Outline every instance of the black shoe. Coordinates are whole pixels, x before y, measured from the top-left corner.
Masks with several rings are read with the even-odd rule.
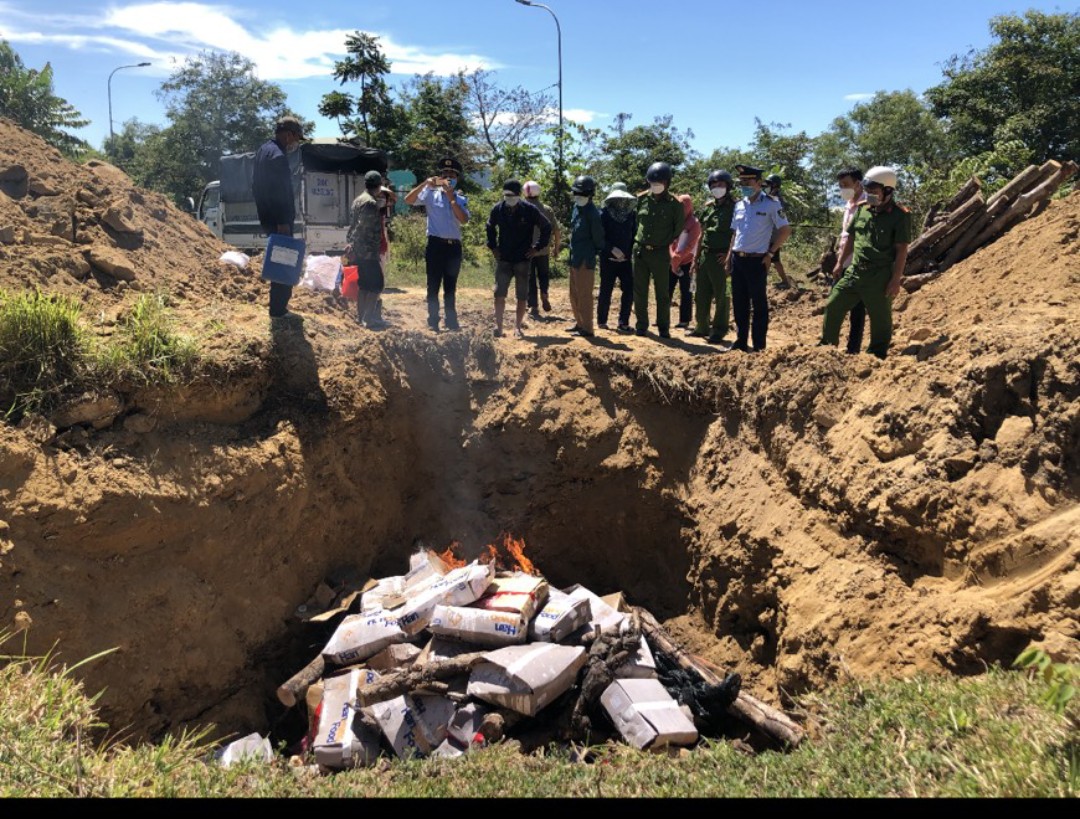
[[[606,322],[602,322],[604,323],[598,323],[597,325],[598,329],[603,329],[601,330],[609,331],[610,328]]]
[[[671,337],[669,329],[665,328],[658,329],[658,337],[665,339],[670,339]]]
[[[647,336],[647,330],[643,329],[639,329],[635,330],[635,335],[640,337],[644,337]]]
[[[707,343],[711,345],[718,345],[722,343],[723,337],[719,335],[710,335],[707,339]]]
[[[704,338],[709,334],[699,331],[695,329],[690,329],[686,334],[687,337]]]
[[[495,328],[493,331],[493,336],[497,338],[499,338],[503,337],[503,332],[501,329]]]
[[[617,332],[622,333],[627,333],[631,332],[633,328],[627,324],[619,324],[617,327]]]
[[[449,331],[458,331],[461,329],[459,324],[455,321],[447,321],[445,324],[445,328]]]
[[[688,322],[680,322],[676,324],[676,329],[686,329],[690,326]]]
[[[735,352],[735,351],[748,353],[750,352],[750,348],[746,342],[742,342],[736,341],[727,348],[727,351],[731,352]]]

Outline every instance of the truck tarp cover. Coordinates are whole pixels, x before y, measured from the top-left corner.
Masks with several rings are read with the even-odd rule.
[[[304,170],[324,173],[339,172],[362,174],[370,170],[377,170],[385,175],[388,165],[386,153],[378,149],[357,147],[351,145],[315,142],[302,144],[299,150]],[[221,158],[220,196],[223,202],[244,202],[253,200],[251,190],[255,152],[225,156]]]

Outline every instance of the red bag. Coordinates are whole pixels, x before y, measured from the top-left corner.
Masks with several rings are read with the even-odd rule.
[[[341,295],[347,299],[353,301],[357,301],[359,292],[358,281],[358,266],[344,266],[341,288]]]

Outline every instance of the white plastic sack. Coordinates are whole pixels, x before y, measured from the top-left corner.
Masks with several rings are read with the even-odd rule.
[[[269,739],[255,732],[231,743],[221,750],[218,757],[219,763],[226,767],[236,763],[246,758],[269,762],[273,759],[273,750]]]
[[[305,271],[299,283],[302,286],[317,290],[330,291],[334,290],[341,271],[341,264],[339,258],[326,255],[308,255],[305,260]]]
[[[246,270],[251,259],[248,255],[239,251],[228,251],[223,253],[219,259],[219,262],[235,266],[241,270]]]

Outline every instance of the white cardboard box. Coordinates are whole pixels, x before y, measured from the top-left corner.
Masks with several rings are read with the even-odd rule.
[[[654,679],[617,679],[607,687],[601,696],[601,704],[619,732],[628,743],[640,749],[659,748],[669,745],[693,745],[698,739],[698,731],[660,682]]]
[[[589,601],[590,609],[590,617],[589,621],[595,631],[597,627],[604,632],[609,632],[619,627],[626,618],[626,614],[618,611],[593,592],[577,583],[564,591],[573,599],[585,599]]]
[[[472,607],[437,605],[434,609],[427,627],[432,634],[459,639],[463,641],[487,647],[512,645],[525,642],[527,634],[527,624],[519,614],[503,611],[491,611]]]
[[[488,654],[485,661],[473,668],[469,678],[468,694],[490,703],[508,708],[526,716],[533,716],[546,705],[571,688],[587,659],[585,648],[578,646],[564,646],[552,643],[533,643],[499,649]]]
[[[526,623],[533,618],[546,601],[549,593],[549,585],[545,579],[522,572],[516,572],[509,575],[495,578],[482,597],[472,605],[477,608],[493,611],[516,612]]]
[[[354,706],[358,688],[375,680],[379,675],[372,671],[356,669],[341,675],[324,678],[318,726],[313,746],[316,761],[321,767],[337,770],[371,764],[380,754],[378,733],[360,719]]]
[[[365,664],[366,668],[378,671],[387,671],[411,665],[420,655],[422,649],[410,643],[400,643],[390,645],[368,659]]]
[[[585,598],[575,599],[556,589],[550,589],[547,601],[543,607],[531,621],[528,633],[530,641],[560,642],[573,632],[588,622],[590,617],[590,609],[589,600]]]
[[[456,710],[455,704],[448,698],[436,695],[404,695],[393,699],[374,704],[369,709],[399,758],[406,759],[416,756],[428,756],[448,737],[448,724]]]
[[[401,628],[395,616],[385,610],[369,614],[346,615],[322,650],[322,654],[327,661],[339,665],[346,665],[361,662],[375,655],[391,644],[407,642],[408,636]]]
[[[461,655],[486,650],[485,647],[461,641],[455,638],[438,635],[434,635],[423,649],[416,663],[424,664],[452,659]]]

